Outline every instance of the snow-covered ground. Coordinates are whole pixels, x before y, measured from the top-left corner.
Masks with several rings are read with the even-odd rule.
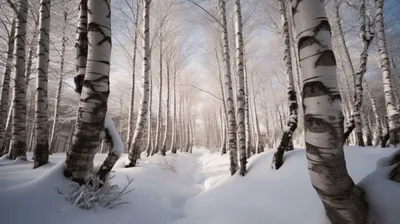
[[[68,192],[71,188],[71,182],[62,176],[62,162],[65,158],[65,154],[55,154],[50,157],[51,163],[33,171],[33,162],[1,160],[0,165],[0,224],[65,224],[75,223],[98,224],[254,224],[260,223],[285,224],[325,224],[324,209],[309,180],[305,155],[305,151],[301,149],[290,152],[285,155],[285,163],[279,171],[271,170],[270,166],[273,155],[271,151],[252,157],[249,162],[247,175],[230,177],[228,155],[220,156],[219,152],[213,153],[203,148],[195,148],[192,154],[185,153],[169,154],[165,157],[159,155],[139,160],[138,168],[123,168],[123,158],[119,161],[114,169],[112,182],[123,188],[131,177],[135,179],[128,188],[134,190],[123,197],[124,202],[130,202],[113,209],[85,210],[74,207],[59,192]],[[350,147],[345,149],[348,171],[356,183],[375,170],[378,159],[392,154],[395,149],[365,148]],[[105,159],[105,154],[98,154],[95,159],[96,163],[100,163]],[[368,179],[374,180],[374,176],[363,181],[363,185],[371,186]]]

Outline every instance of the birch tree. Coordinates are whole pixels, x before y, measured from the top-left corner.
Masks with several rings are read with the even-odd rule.
[[[378,44],[380,59],[380,66],[383,83],[384,93],[385,98],[386,108],[389,130],[390,140],[390,144],[395,145],[399,144],[400,140],[398,134],[400,127],[400,115],[396,108],[396,107],[392,85],[393,87],[390,68],[390,62],[388,53],[387,48],[385,32],[384,25],[384,19],[383,15],[384,9],[384,0],[376,0],[376,22],[375,20]]]
[[[28,0],[18,0],[18,9],[16,10],[17,18],[15,41],[15,78],[14,76],[15,83],[13,89],[13,99],[12,122],[12,143],[9,158],[12,159],[20,158],[26,160],[26,99],[25,60],[26,37],[27,23],[28,4]]]
[[[36,83],[35,114],[35,138],[34,161],[34,169],[48,162],[49,152],[48,129],[47,123],[48,119],[47,115],[48,103],[47,95],[48,89],[48,77],[49,55],[50,27],[50,12],[51,0],[41,0],[40,5],[40,24],[39,26],[40,30],[38,44],[38,54]]]
[[[230,167],[231,175],[235,174],[239,167],[238,163],[237,150],[237,128],[235,110],[233,99],[233,92],[231,71],[230,58],[230,53],[229,46],[227,25],[225,0],[218,0],[218,7],[220,19],[221,27],[221,37],[223,45],[223,53],[224,75],[226,102],[227,109],[228,131],[228,139],[230,154]]]
[[[330,25],[326,17],[323,0],[306,0],[300,1],[292,0],[293,19],[297,37],[300,66],[302,70],[303,81],[303,98],[305,122],[305,132],[306,150],[309,174],[313,185],[324,205],[327,215],[332,223],[366,223],[367,206],[362,199],[363,193],[354,183],[347,172],[344,156],[342,141],[336,141],[343,136],[343,117],[340,104],[341,99],[336,76],[336,61],[331,46],[331,38]]]
[[[136,12],[134,18],[135,22],[134,23],[134,35],[133,44],[134,50],[133,48],[132,67],[132,74],[131,91],[130,102],[129,113],[128,122],[127,141],[127,148],[129,152],[132,140],[132,135],[134,124],[134,107],[135,93],[136,67],[137,47],[138,31],[139,11],[140,7],[139,0],[136,0],[137,4],[136,5]]]
[[[86,9],[86,1],[82,0],[80,7],[80,16],[78,26],[78,40],[77,44],[78,52],[77,62],[78,76],[82,71],[86,71],[82,85],[81,94],[77,119],[71,145],[68,151],[65,166],[64,175],[68,177],[72,176],[73,180],[79,183],[84,183],[90,176],[90,172],[92,168],[94,156],[100,143],[101,134],[104,130],[104,124],[107,108],[107,101],[109,94],[109,80],[111,45],[111,16],[110,0],[104,0],[100,1],[92,0],[88,0]],[[88,42],[87,63],[87,68],[83,65],[85,45],[85,37],[81,36],[85,34],[87,32]],[[86,29],[86,17],[88,25]]]
[[[8,114],[9,106],[9,98],[10,86],[11,74],[14,54],[14,44],[16,25],[16,21],[17,20],[13,19],[10,30],[7,30],[8,34],[7,53],[6,64],[4,68],[4,72],[3,74],[1,87],[0,110],[0,156],[4,155],[3,146],[6,141],[6,126]]]
[[[282,166],[283,162],[283,153],[287,150],[292,139],[293,134],[297,127],[298,117],[297,109],[298,107],[296,93],[294,86],[293,72],[292,68],[291,47],[289,29],[289,25],[287,17],[285,0],[280,0],[280,10],[282,21],[282,33],[284,44],[284,61],[286,69],[286,73],[288,85],[288,97],[290,114],[287,126],[284,130],[282,138],[277,150],[273,158],[273,163],[272,165],[274,169],[278,169]]]
[[[237,98],[237,131],[238,145],[240,165],[240,173],[243,177],[246,172],[246,165],[247,161],[246,154],[246,142],[245,119],[245,98],[244,75],[244,70],[243,65],[244,67],[243,52],[243,39],[242,22],[241,7],[240,0],[235,0],[234,4],[235,16],[235,26],[236,38],[235,42],[236,50],[236,62],[238,83]]]
[[[140,145],[142,141],[143,134],[148,117],[149,86],[150,64],[150,35],[149,37],[150,31],[149,27],[150,19],[150,6],[151,0],[144,0],[143,5],[143,25],[142,29],[143,43],[143,50],[144,54],[143,61],[143,81],[142,88],[143,94],[139,110],[139,114],[138,116],[132,143],[129,152],[126,167],[134,167],[136,164],[137,158],[140,151]]]

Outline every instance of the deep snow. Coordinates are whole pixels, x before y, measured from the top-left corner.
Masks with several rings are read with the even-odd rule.
[[[62,176],[62,163],[65,158],[65,154],[53,154],[50,158],[51,163],[35,170],[32,170],[33,162],[0,160],[0,224],[65,224],[69,223],[104,224],[199,224],[256,224],[260,223],[283,224],[319,224],[326,223],[323,207],[310,182],[307,170],[305,152],[302,148],[285,154],[285,164],[277,171],[270,169],[273,153],[269,151],[251,158],[248,167],[248,173],[244,178],[238,175],[230,177],[228,155],[220,156],[219,152],[213,153],[203,148],[195,148],[192,154],[185,153],[169,154],[165,157],[158,155],[153,157],[140,159],[137,168],[124,168],[123,157],[118,161],[113,173],[116,177],[111,181],[123,188],[127,182],[127,177],[135,179],[129,188],[135,190],[124,196],[123,200],[131,203],[112,209],[103,209],[99,211],[78,209],[56,191],[67,192],[71,187],[71,182]],[[399,205],[386,209],[400,198],[400,190],[398,185],[386,180],[382,176],[387,174],[389,169],[385,164],[385,159],[381,159],[377,169],[374,173],[378,159],[391,155],[394,149],[348,147],[345,151],[348,169],[351,176],[356,183],[372,172],[361,184],[368,190],[367,196],[375,201],[370,208],[384,208],[384,212],[379,211],[379,222],[396,223],[400,218],[392,214],[400,214]],[[98,154],[94,161],[99,164],[104,160],[106,154]],[[388,195],[389,190],[399,192],[395,195]],[[380,178],[379,184],[375,181]]]

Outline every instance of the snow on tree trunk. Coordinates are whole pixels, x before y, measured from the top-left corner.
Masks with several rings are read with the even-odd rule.
[[[13,19],[10,30],[8,38],[7,53],[6,65],[4,67],[4,71],[2,79],[1,89],[0,108],[0,157],[5,154],[3,146],[6,141],[6,125],[8,112],[10,104],[9,101],[10,85],[12,66],[13,62],[14,44],[15,35],[16,23],[15,19]]]
[[[126,167],[132,167],[136,166],[136,163],[141,146],[144,132],[148,117],[149,90],[150,63],[150,35],[149,37],[150,31],[149,27],[150,21],[150,6],[151,0],[144,0],[143,4],[143,35],[142,33],[143,41],[143,76],[143,80],[142,89],[143,93],[141,102],[140,104],[139,113],[132,142],[131,147],[129,151]]]
[[[109,149],[108,155],[107,156],[105,160],[99,168],[98,172],[97,170],[97,175],[99,176],[100,180],[104,181],[111,170],[112,168],[120,157],[124,152],[124,144],[115,126],[114,122],[113,122],[109,113],[106,113],[104,123],[105,133],[105,137],[103,142],[108,145]]]
[[[50,19],[50,14],[51,0],[41,0],[40,5],[40,24],[39,26],[40,30],[38,44],[38,54],[37,67],[35,99],[35,135],[34,158],[34,168],[40,167],[48,162],[49,154],[49,150],[48,127],[47,123],[48,119],[47,115],[48,101],[47,92],[48,94],[48,69],[49,63]]]
[[[244,176],[246,172],[246,165],[247,161],[246,154],[246,141],[245,118],[245,93],[244,74],[243,45],[242,18],[240,0],[234,0],[235,20],[235,28],[236,36],[235,40],[236,52],[236,62],[238,83],[237,96],[237,130],[238,146],[240,166],[240,175]]]
[[[137,48],[138,28],[137,29],[139,18],[139,1],[137,1],[136,10],[135,20],[134,25],[134,33],[133,48],[132,69],[132,73],[131,90],[130,101],[129,112],[128,121],[127,142],[127,147],[126,147],[129,152],[130,148],[132,140],[132,135],[134,124],[134,109],[135,89],[135,85],[136,77],[135,79],[136,71],[136,64]]]
[[[162,112],[162,95],[163,75],[163,56],[162,37],[162,33],[160,33],[160,37],[159,62],[159,88],[158,104],[157,115],[157,126],[155,131],[156,131],[155,142],[154,151],[152,152],[152,156],[153,155],[159,151],[159,146],[161,135]]]
[[[400,140],[398,135],[400,127],[400,115],[396,108],[396,107],[392,85],[389,57],[388,55],[384,25],[384,19],[383,15],[384,9],[384,0],[376,0],[376,28],[378,43],[380,58],[380,65],[382,78],[383,80],[384,92],[388,122],[389,126],[390,144],[395,145],[399,144]]]
[[[376,147],[382,139],[383,137],[382,124],[378,110],[376,104],[375,100],[370,91],[367,83],[365,79],[364,78],[364,83],[365,89],[370,99],[373,113],[374,114],[375,122],[375,136],[373,145]]]
[[[25,62],[26,33],[27,27],[28,0],[18,0],[18,12],[16,29],[15,42],[15,78],[14,76],[15,83],[13,89],[13,100],[12,123],[12,141],[11,149],[9,155],[9,159],[15,159],[19,157],[26,160],[26,97]]]
[[[225,90],[227,111],[228,129],[228,138],[230,154],[230,169],[231,175],[234,175],[238,169],[237,144],[237,128],[235,110],[233,95],[232,79],[231,72],[230,55],[228,36],[226,15],[225,0],[218,0],[218,6],[221,24],[221,35],[223,46],[223,61],[225,73]]]
[[[84,77],[83,86],[79,106],[79,110],[71,145],[67,153],[64,175],[67,177],[72,176],[73,180],[77,182],[82,183],[90,177],[90,172],[92,168],[95,154],[100,143],[101,135],[104,130],[104,124],[107,108],[107,102],[109,94],[109,79],[111,46],[111,9],[109,0],[89,0],[87,5],[88,19],[88,52],[86,73]],[[86,8],[81,4],[81,10]]]
[[[287,17],[285,0],[280,0],[280,12],[282,20],[282,24],[284,47],[284,57],[283,59],[285,63],[287,80],[288,82],[288,94],[289,108],[290,112],[288,121],[287,126],[283,131],[283,135],[281,141],[279,145],[276,153],[274,154],[272,167],[274,169],[278,169],[282,166],[283,162],[283,156],[285,151],[289,148],[289,144],[291,143],[293,134],[297,127],[298,117],[297,111],[298,107],[296,93],[294,86],[293,71],[292,67],[291,48],[290,40],[289,25]]]
[[[364,146],[363,131],[363,125],[362,121],[361,116],[362,111],[361,111],[363,96],[363,87],[362,83],[365,72],[366,74],[367,68],[368,50],[371,43],[374,37],[373,22],[366,14],[365,4],[365,0],[361,0],[359,22],[360,27],[359,36],[360,36],[362,48],[360,58],[360,66],[359,70],[356,74],[355,84],[354,107],[354,111],[353,115],[355,122],[356,127],[357,145],[360,146]]]
[[[343,136],[343,117],[340,105],[341,101],[336,74],[336,62],[334,54],[331,48],[331,29],[325,13],[324,2],[319,0],[292,0],[292,8],[294,25],[296,30],[300,65],[303,77],[303,99],[305,122],[305,136],[308,167],[311,181],[325,208],[327,215],[333,224],[350,223],[365,224],[367,216],[367,207],[362,198],[363,192],[354,183],[347,172],[343,149],[343,141],[336,141]]]
[[[164,138],[161,147],[161,155],[165,156],[166,155],[166,151],[167,143],[169,135],[170,129],[169,125],[170,121],[170,69],[168,65],[167,68],[167,75],[166,79],[167,83],[167,87],[166,98],[167,96],[166,105],[166,110],[165,127]]]
[[[64,73],[65,54],[66,48],[67,37],[66,36],[66,31],[68,19],[68,15],[67,11],[64,11],[64,24],[62,32],[62,45],[60,61],[60,73],[58,78],[58,82],[55,100],[54,109],[53,121],[50,138],[49,147],[50,153],[55,151],[54,145],[55,146],[54,138],[58,122],[59,111],[61,96],[63,80],[65,74]]]

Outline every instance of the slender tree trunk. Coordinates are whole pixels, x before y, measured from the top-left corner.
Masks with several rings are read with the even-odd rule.
[[[55,100],[54,109],[53,122],[51,132],[49,145],[50,149],[50,153],[54,152],[54,138],[56,130],[58,123],[59,110],[61,97],[62,87],[64,75],[64,71],[65,55],[67,38],[66,35],[66,31],[68,19],[68,15],[67,11],[64,11],[64,24],[62,32],[62,44],[60,62],[60,73],[58,79],[58,83]]]
[[[366,0],[362,0],[360,7],[360,15],[359,19],[360,27],[360,31],[359,33],[361,41],[362,49],[360,57],[360,66],[359,70],[356,74],[355,91],[354,102],[354,116],[356,128],[357,144],[359,146],[364,146],[363,131],[363,125],[362,121],[361,116],[362,111],[361,111],[363,96],[363,84],[362,86],[363,77],[367,69],[368,50],[371,42],[372,42],[374,36],[373,29],[373,22],[369,20],[370,19],[366,16],[365,1]]]
[[[139,2],[141,1],[136,1],[137,3],[136,7],[137,7],[136,11],[134,27],[134,37],[133,44],[134,50],[133,48],[132,69],[132,73],[131,90],[130,101],[129,114],[128,121],[127,142],[127,149],[129,152],[131,144],[132,140],[132,135],[134,124],[134,105],[135,95],[136,67],[137,46],[138,30],[137,25],[138,27],[139,15]]]
[[[250,158],[252,151],[252,138],[250,122],[250,110],[249,93],[248,76],[249,76],[246,64],[244,59],[244,86],[245,96],[244,100],[245,104],[244,105],[245,121],[245,125],[246,141],[245,145],[246,149],[246,157],[249,158]]]
[[[3,74],[1,87],[0,110],[0,157],[4,155],[3,146],[5,142],[6,138],[6,130],[7,114],[10,105],[9,101],[10,83],[12,67],[13,62],[14,44],[16,24],[16,20],[13,19],[8,39],[7,52],[7,59]]]
[[[343,117],[340,104],[341,99],[336,78],[336,61],[331,46],[330,26],[325,14],[324,2],[319,0],[308,0],[298,1],[292,0],[292,7],[297,37],[300,65],[303,75],[303,102],[304,106],[306,151],[311,181],[325,208],[327,215],[333,224],[351,223],[358,224],[365,224],[367,216],[367,207],[362,198],[363,192],[354,183],[347,172],[343,149],[343,142],[337,140],[343,137]]]
[[[152,139],[152,118],[152,114],[153,90],[153,80],[151,76],[149,79],[149,96],[148,115],[148,119],[147,136],[146,153],[147,157],[150,156],[155,149],[154,150],[154,145]]]
[[[176,154],[177,148],[176,149],[177,133],[176,126],[177,122],[176,105],[176,78],[177,74],[175,72],[173,80],[173,109],[172,130],[171,147],[171,152],[174,154]]]
[[[242,20],[240,0],[234,0],[235,20],[235,25],[236,39],[235,43],[236,49],[236,56],[237,76],[238,80],[237,103],[237,132],[238,144],[240,167],[240,173],[243,177],[246,172],[246,165],[247,161],[246,154],[246,142],[245,119],[245,93],[244,74],[243,45],[243,41]]]
[[[36,86],[35,115],[35,135],[34,164],[34,168],[40,167],[48,162],[49,152],[48,125],[47,126],[48,119],[47,115],[48,103],[47,95],[48,91],[48,75],[49,57],[50,25],[50,14],[51,0],[41,0],[40,5],[40,29],[38,45],[38,54],[36,82]]]
[[[18,12],[16,29],[15,42],[15,79],[14,77],[15,83],[13,89],[13,101],[12,124],[12,144],[9,156],[10,159],[15,159],[19,157],[26,160],[26,98],[25,65],[26,32],[27,26],[28,0],[18,0]]]
[[[104,124],[107,108],[107,102],[109,94],[109,79],[111,46],[111,16],[110,0],[104,0],[100,1],[94,0],[87,1],[88,29],[88,40],[87,68],[80,68],[86,71],[84,78],[77,119],[71,145],[67,153],[64,175],[68,177],[72,176],[73,180],[81,184],[89,178],[93,164],[93,159],[100,143],[101,134],[104,130]],[[80,19],[78,29],[78,36],[81,29],[85,29],[84,25],[86,18],[81,17],[87,13],[83,12],[86,8],[85,0],[82,0],[80,7]],[[77,49],[78,47],[78,55],[77,59],[79,62],[82,51],[79,45],[82,44],[78,38]]]
[[[157,119],[157,123],[155,140],[155,144],[154,151],[152,152],[152,156],[153,155],[159,151],[159,146],[161,135],[162,112],[162,93],[163,77],[162,72],[163,74],[163,54],[162,39],[161,35],[163,34],[160,34],[160,41],[159,60],[159,65],[160,69],[159,74],[159,95],[158,100]]]
[[[226,15],[225,0],[218,0],[218,6],[221,24],[221,35],[223,46],[223,61],[225,73],[225,87],[227,112],[228,128],[228,138],[230,154],[230,168],[231,176],[235,174],[239,167],[238,165],[237,148],[237,128],[235,110],[233,95],[232,82],[229,45],[228,36]]]
[[[168,65],[167,67],[167,90],[166,97],[167,95],[166,106],[166,112],[165,125],[165,129],[163,142],[161,148],[161,153],[164,157],[166,154],[166,150],[168,138],[170,130],[169,124],[170,122],[170,69]]]
[[[143,11],[143,49],[144,53],[143,62],[143,82],[142,86],[143,94],[140,106],[139,113],[131,146],[128,156],[128,162],[125,167],[135,167],[138,156],[136,155],[140,154],[140,147],[143,138],[143,134],[148,117],[149,89],[150,63],[150,35],[150,27],[149,29],[150,21],[150,6],[151,0],[144,0]]]
[[[224,116],[221,116],[221,120],[223,117],[224,119],[222,122],[223,126],[224,126],[223,130],[224,130],[223,136],[224,142],[221,146],[221,154],[225,154],[227,150],[226,144],[227,134],[227,127],[228,121],[227,117],[228,113],[226,103],[226,95],[224,90],[224,86],[222,78],[222,76],[220,68],[220,63],[217,49],[215,49],[217,63],[218,71],[218,75],[220,86],[221,95],[222,99],[223,112]]]
[[[373,145],[372,140],[372,135],[370,125],[369,118],[368,120],[367,115],[365,111],[361,111],[361,112],[363,127],[366,139],[366,143],[365,141],[366,146],[371,146]]]
[[[376,28],[380,58],[380,65],[383,82],[386,107],[388,122],[389,126],[390,144],[395,145],[399,144],[400,140],[398,134],[400,127],[400,115],[396,108],[396,107],[392,85],[392,81],[388,53],[387,49],[385,32],[384,27],[384,19],[383,15],[384,7],[384,0],[376,0],[376,8],[377,6],[376,15]]]
[[[281,141],[279,145],[276,153],[274,154],[272,167],[275,169],[279,169],[283,163],[283,156],[285,151],[289,148],[293,149],[293,145],[292,140],[293,134],[296,129],[298,125],[298,115],[297,108],[298,110],[297,98],[295,89],[294,84],[292,64],[290,39],[289,26],[287,17],[285,0],[280,0],[280,12],[282,20],[283,37],[284,45],[284,60],[286,69],[286,73],[288,84],[288,97],[290,114],[288,119],[287,126],[283,131],[283,135]]]
[[[367,83],[365,79],[364,78],[364,83],[365,89],[370,99],[375,120],[375,137],[374,144],[375,148],[379,143],[381,141],[382,143],[383,139],[383,135],[382,124],[379,114],[376,104],[375,100],[372,95],[370,91]]]
[[[39,27],[39,15],[35,21],[34,32],[32,36],[32,40],[31,45],[28,52],[28,59],[26,63],[25,75],[26,87],[28,90],[30,80],[30,76],[32,72],[32,66],[33,56],[37,50],[37,44],[38,36],[40,32]]]

